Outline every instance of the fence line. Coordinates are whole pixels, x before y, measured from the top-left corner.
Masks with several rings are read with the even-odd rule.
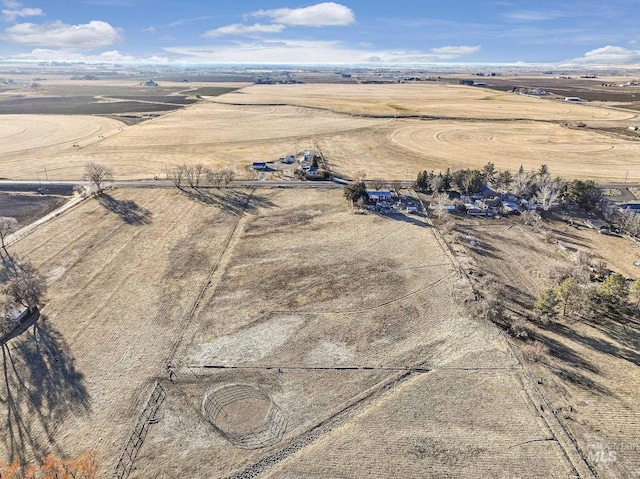
[[[166,397],[166,393],[160,384],[158,380],[156,380],[148,397],[143,405],[134,425],[130,432],[117,460],[112,477],[112,479],[126,479],[132,470],[135,459],[146,437],[149,426],[155,418],[155,414]]]

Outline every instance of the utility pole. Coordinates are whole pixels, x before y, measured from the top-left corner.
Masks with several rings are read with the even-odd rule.
[[[46,165],[43,165],[44,169],[45,177],[47,182],[49,182],[48,176],[46,168]]]

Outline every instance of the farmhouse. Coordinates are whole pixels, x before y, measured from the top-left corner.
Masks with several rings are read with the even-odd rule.
[[[387,190],[381,190],[379,191],[371,191],[367,192],[368,196],[369,201],[378,201],[391,200],[392,196],[391,192]]]

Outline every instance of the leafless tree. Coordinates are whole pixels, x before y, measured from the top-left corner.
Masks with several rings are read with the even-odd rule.
[[[371,186],[376,190],[380,190],[382,189],[384,185],[384,181],[380,179],[374,179],[370,181]]]
[[[16,219],[12,217],[0,217],[0,245],[2,249],[0,252],[0,257],[3,261],[7,261],[11,258],[8,252],[6,243],[5,241],[8,235],[14,232],[18,229],[18,223]]]
[[[3,288],[4,295],[17,305],[21,305],[27,308],[31,311],[43,301],[46,291],[46,285],[45,281],[36,269],[29,262],[15,262],[15,266]]]
[[[541,220],[540,215],[534,211],[528,210],[522,213],[521,218],[525,225],[532,226],[535,228],[539,227]]]
[[[535,196],[535,200],[545,212],[556,206],[560,203],[562,192],[564,188],[564,184],[556,179],[552,179],[549,175],[538,177],[537,186],[537,192]]]
[[[362,170],[358,170],[354,172],[353,171],[352,177],[353,175],[353,181],[357,183],[357,182],[361,182],[365,180],[366,176],[367,176],[366,171]]]
[[[183,169],[185,179],[191,188],[198,188],[203,175],[205,172],[205,168],[202,163],[198,163],[190,166],[184,165],[182,167],[182,171]]]
[[[628,209],[624,210],[620,213],[620,222],[623,229],[631,235],[635,237],[640,236],[640,215]]]
[[[225,187],[227,187],[229,184],[234,178],[236,174],[234,170],[230,168],[226,168],[222,170],[221,171],[221,177]]]
[[[444,181],[443,177],[439,175],[438,175],[433,176],[429,181],[429,187],[433,193],[439,193],[442,189],[444,185]]]
[[[437,208],[434,210],[434,214],[438,219],[443,219],[449,214],[448,207],[452,205],[452,202],[450,198],[448,193],[442,192],[434,196],[434,205]]]
[[[390,189],[396,193],[396,195],[399,195],[400,190],[402,187],[402,182],[398,180],[394,180],[394,181],[389,182],[389,185]]]
[[[535,188],[534,175],[525,171],[518,171],[513,177],[510,188],[511,192],[515,195],[521,197],[530,198]]]
[[[103,185],[105,182],[111,180],[113,177],[113,173],[112,169],[103,165],[94,162],[90,162],[85,165],[85,178],[92,182],[95,185],[98,192],[102,192]]]
[[[222,172],[219,170],[213,170],[207,169],[205,173],[208,182],[213,186],[217,188],[220,187],[222,180]]]
[[[185,165],[181,165],[170,169],[167,167],[165,172],[167,179],[171,180],[174,185],[179,189],[181,189],[181,184],[185,177]]]

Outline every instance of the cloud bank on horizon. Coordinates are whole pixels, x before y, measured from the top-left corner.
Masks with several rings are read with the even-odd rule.
[[[634,0],[613,0],[605,5],[594,0],[572,0],[562,3],[540,0],[534,4],[517,0],[461,0],[451,5],[426,5],[416,0],[398,0],[394,3],[377,0],[355,0],[284,6],[280,3],[249,0],[210,7],[187,1],[180,4],[180,18],[176,18],[175,6],[168,2],[145,0],[79,0],[72,6],[68,0],[28,0],[1,0],[0,59],[32,60],[36,61],[242,63],[535,63],[582,66],[640,66],[640,51],[636,46],[640,36],[640,16]]]

